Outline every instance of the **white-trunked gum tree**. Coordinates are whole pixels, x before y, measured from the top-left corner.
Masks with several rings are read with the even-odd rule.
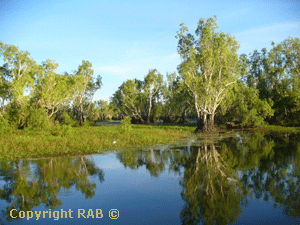
[[[215,128],[214,123],[214,118],[218,107],[227,96],[228,92],[233,88],[233,84],[237,82],[238,64],[238,56],[237,51],[239,47],[237,41],[229,34],[225,34],[222,32],[217,32],[216,15],[214,18],[200,19],[195,33],[198,39],[188,32],[188,28],[182,23],[180,28],[176,36],[179,40],[177,49],[182,61],[178,68],[179,73],[188,87],[189,91],[193,98],[198,119],[198,125],[196,131],[212,132]]]

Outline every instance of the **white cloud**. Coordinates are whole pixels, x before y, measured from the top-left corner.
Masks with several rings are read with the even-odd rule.
[[[137,76],[145,76],[149,69],[153,69],[156,68],[159,72],[164,73],[168,71],[168,72],[172,72],[176,71],[176,66],[180,63],[180,59],[179,54],[175,53],[170,55],[164,56],[155,56],[140,58],[141,59],[130,60],[123,63],[115,64],[117,65],[103,66],[94,68],[94,71],[98,73],[103,73],[111,75],[120,76],[125,77],[123,78],[131,79]]]
[[[253,37],[258,38],[266,36],[271,37],[269,36],[273,36],[273,37],[286,32],[293,31],[298,31],[299,33],[300,27],[300,22],[292,22],[288,23],[284,23],[276,24],[270,26],[266,26],[257,28],[251,29],[237,33],[235,35],[236,38],[243,38],[248,37],[246,38]]]
[[[261,50],[261,48],[265,47],[269,47],[272,41],[276,43],[278,43],[282,41],[290,36],[299,36],[300,32],[300,22],[290,22],[286,23],[283,23],[275,24],[268,26],[261,27],[255,28],[240,32],[234,34],[235,38],[240,42],[241,47],[240,51],[244,53],[248,53],[253,51],[254,49]]]

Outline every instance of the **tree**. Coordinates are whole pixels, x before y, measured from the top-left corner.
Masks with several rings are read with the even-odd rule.
[[[268,119],[269,122],[274,124],[295,126],[300,124],[300,100],[299,96],[300,94],[300,81],[299,70],[300,43],[299,38],[288,38],[281,43],[276,45],[273,41],[272,44],[272,48],[269,52],[264,48],[259,52],[255,50],[250,56],[248,60],[244,55],[247,71],[243,76],[243,81],[247,86],[258,90],[260,99],[265,100],[271,99],[274,103],[273,108],[275,110],[273,118]]]
[[[144,92],[147,93],[148,97],[148,105],[147,122],[149,125],[150,121],[150,118],[152,106],[153,99],[159,97],[159,93],[161,90],[163,80],[163,76],[155,69],[151,70],[148,71],[150,72],[146,75],[144,83]]]
[[[12,109],[14,112],[14,118],[17,126],[21,127],[25,126],[27,114],[26,112],[29,105],[29,100],[33,93],[35,77],[37,71],[37,67],[36,63],[30,56],[29,52],[25,51],[25,52],[19,50],[19,48],[13,45],[4,44],[0,41],[0,56],[3,56],[5,64],[1,68],[0,75],[1,73],[0,86],[4,88],[0,92],[3,105],[6,100],[10,101]]]
[[[75,75],[73,77],[73,106],[75,113],[79,119],[80,121],[80,125],[82,125],[85,121],[87,116],[89,112],[92,101],[93,96],[96,91],[101,88],[102,84],[102,78],[99,74],[95,81],[93,76],[94,72],[92,68],[92,64],[88,61],[83,60],[77,71],[75,71]]]
[[[143,116],[145,108],[146,97],[144,93],[142,93],[143,82],[140,81],[136,79],[132,80],[128,80],[122,83],[122,84],[118,89],[113,95],[112,100],[112,104],[118,107],[122,113],[124,115],[132,117],[136,120],[134,121],[137,122],[145,123]]]
[[[288,76],[290,79],[289,86],[290,84],[290,90],[289,95],[291,99],[292,105],[292,106],[289,110],[289,115],[287,116],[290,120],[290,125],[296,126],[294,125],[300,125],[300,39],[298,38],[288,38],[282,42],[283,49],[283,53],[286,59],[286,63]]]
[[[192,109],[194,102],[193,104],[193,99],[190,94],[188,88],[184,82],[181,76],[176,76],[176,73],[168,74],[167,72],[167,81],[163,86],[162,90],[164,99],[164,121],[167,122],[171,122],[180,117],[180,122],[182,122],[183,123],[186,119],[187,115],[193,111]]]
[[[215,31],[217,27],[216,16],[214,18],[204,19],[200,19],[195,34],[200,37],[197,41],[192,34],[185,34],[189,30],[182,22],[181,29],[177,32],[178,44],[178,53],[180,54],[182,61],[178,68],[179,73],[188,87],[190,92],[194,99],[195,108],[198,119],[198,126],[196,131],[202,130],[206,132],[214,130],[214,119],[217,108],[226,97],[228,92],[237,80],[238,66],[238,57],[237,53],[238,47],[237,41],[233,37],[228,34],[226,35],[222,32],[219,33]]]
[[[228,121],[236,121],[242,126],[252,127],[261,125],[265,123],[265,118],[273,116],[274,112],[272,108],[273,103],[271,99],[260,99],[258,90],[252,87],[246,87],[240,80],[234,87],[231,93],[231,97],[230,101],[223,101],[220,107],[220,113],[222,116],[223,122]],[[229,125],[233,125],[230,122]],[[221,111],[224,110],[224,112]]]
[[[63,104],[67,103],[71,99],[72,95],[71,80],[71,76],[67,75],[62,75],[54,73],[58,66],[58,64],[53,61],[48,59],[48,60],[42,63],[43,67],[43,72],[38,75],[37,77],[35,89],[35,99],[37,107],[41,107],[45,109],[48,117],[49,118],[56,114]]]
[[[6,75],[5,77],[6,72],[5,68],[1,67],[0,68],[0,117],[4,117],[3,116],[1,111],[4,111],[5,105],[5,101],[6,103],[9,99],[9,83],[6,79]]]

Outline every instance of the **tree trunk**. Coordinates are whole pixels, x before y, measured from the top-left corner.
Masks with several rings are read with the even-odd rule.
[[[83,118],[80,114],[80,126],[84,125],[83,124]]]
[[[150,117],[152,105],[152,98],[150,98],[149,101],[149,107],[148,111],[147,122],[145,123],[150,124]]]
[[[206,132],[211,132],[215,130],[214,123],[214,114],[207,114],[206,119],[204,122],[204,124],[203,131]]]
[[[203,117],[199,117],[201,118],[198,118],[197,127],[195,131],[195,133],[197,133],[203,130],[204,124],[204,122]]]
[[[215,130],[214,121],[214,114],[208,114],[204,113],[202,117],[198,118],[197,128],[196,129],[195,133],[203,131],[201,132],[211,132]]]

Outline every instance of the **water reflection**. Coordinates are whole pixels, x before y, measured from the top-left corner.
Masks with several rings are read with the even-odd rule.
[[[59,192],[64,189],[67,190],[73,186],[84,194],[86,198],[91,198],[95,195],[96,184],[89,179],[89,176],[97,176],[102,183],[104,180],[104,172],[100,169],[86,156],[81,156],[79,157],[66,157],[42,159],[32,161],[26,160],[14,162],[9,162],[7,161],[1,162],[0,175],[4,177],[5,184],[4,187],[0,188],[0,198],[5,200],[10,203],[2,213],[4,213],[7,221],[11,221],[10,210],[15,209],[18,211],[30,211],[35,207],[45,203],[46,208],[55,209],[62,205],[61,200],[57,197]],[[15,220],[20,219],[19,214],[14,211]]]
[[[194,146],[184,147],[172,149],[168,151],[153,150],[147,151],[127,151],[119,153],[118,157],[125,167],[136,169],[144,164],[152,176],[158,176],[164,169],[167,164],[169,171],[180,172],[180,168],[184,168],[184,174],[183,179],[180,183],[183,189],[181,194],[183,199],[186,203],[180,214],[182,224],[198,224],[201,220],[203,224],[232,224],[237,221],[242,211],[242,206],[246,207],[249,201],[247,197],[262,198],[266,201],[270,199],[275,202],[274,207],[282,206],[286,214],[292,218],[300,217],[300,199],[299,195],[300,177],[299,135],[277,135],[251,134],[247,133],[234,138],[228,138],[215,143],[216,137],[211,137]]]
[[[167,149],[134,150],[130,149],[117,153],[116,158],[124,167],[134,171],[144,168],[153,177],[160,177],[166,170],[183,178],[178,183],[181,187],[181,195],[184,205],[181,212],[173,212],[181,217],[177,223],[188,224],[229,224],[238,223],[252,198],[274,202],[274,208],[280,207],[289,218],[300,219],[300,134],[277,134],[241,133],[233,137],[226,137],[214,136],[194,142],[190,145],[174,146]],[[49,208],[54,209],[64,204],[59,198],[57,194],[63,190],[69,190],[73,187],[84,194],[86,198],[93,198],[97,189],[96,184],[91,177],[96,177],[100,182],[104,182],[104,172],[93,162],[89,156],[82,156],[78,157],[72,157],[54,158],[13,162],[1,162],[0,175],[6,183],[0,190],[0,198],[7,201],[9,205],[3,213],[7,221],[11,221],[9,214],[11,209],[27,211],[42,204]]]

